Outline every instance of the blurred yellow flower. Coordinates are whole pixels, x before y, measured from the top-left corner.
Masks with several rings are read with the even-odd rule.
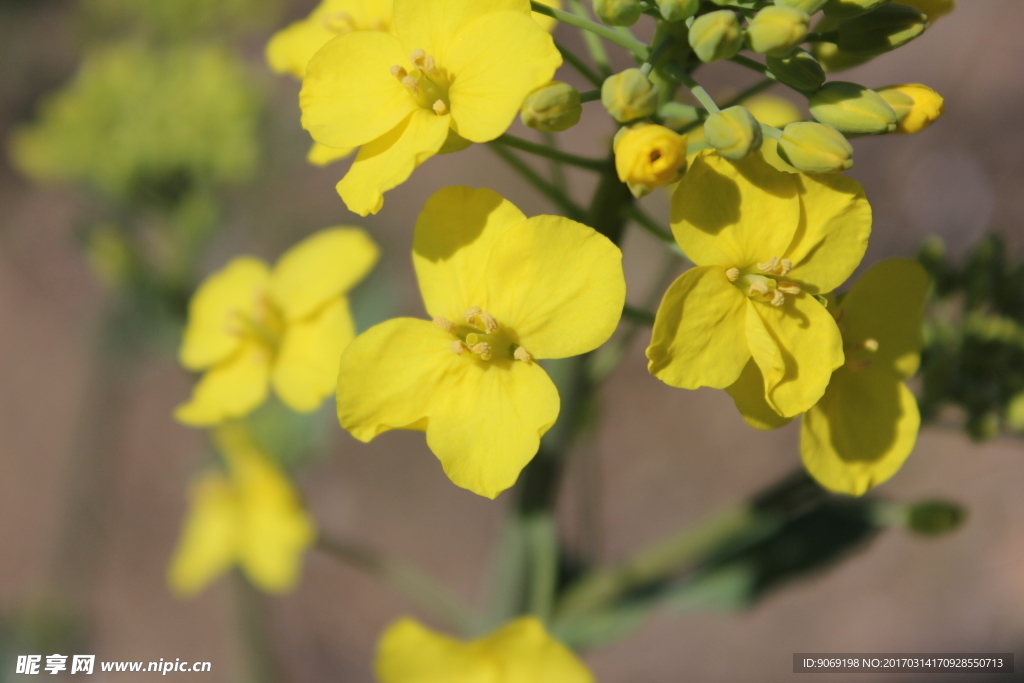
[[[340,354],[355,332],[345,293],[362,280],[378,259],[378,248],[360,228],[334,228],[318,232],[286,251],[272,271],[262,260],[240,256],[205,281],[193,297],[179,357],[184,368],[205,373],[196,386],[191,400],[176,410],[176,418],[189,425],[204,426],[243,416],[265,401],[270,384],[284,403],[298,412],[314,411],[334,388]]]
[[[415,168],[437,153],[462,149],[471,142],[487,142],[501,135],[513,121],[527,94],[550,81],[562,59],[550,35],[532,19],[528,0],[394,0],[394,35],[380,31],[355,31],[336,37],[319,50],[309,63],[300,96],[303,125],[318,143],[334,148],[361,148],[352,166],[337,188],[350,211],[364,216],[382,209],[384,193],[405,181]]]
[[[409,618],[401,619],[390,626],[380,638],[375,671],[380,683],[593,683],[594,677],[570,650],[550,636],[538,619],[524,616],[487,636],[467,643],[432,631]]]
[[[863,257],[870,231],[871,211],[860,184],[842,176],[815,177],[785,173],[771,167],[757,154],[732,164],[707,150],[701,153],[673,196],[671,221],[674,236],[686,255],[697,265],[671,284],[659,308],[647,354],[650,372],[671,386],[690,389],[701,387],[729,388],[742,413],[747,399],[766,401],[775,413],[788,418],[805,411],[820,399],[834,370],[844,363],[840,329],[816,296],[833,290],[848,278]],[[739,382],[745,370],[757,381]]]
[[[184,597],[195,595],[221,574],[237,565],[254,585],[267,592],[283,593],[292,589],[298,581],[303,553],[313,544],[316,534],[314,523],[302,507],[297,493],[286,476],[255,447],[242,426],[233,424],[216,428],[214,437],[226,463],[226,472],[212,469],[196,479],[191,489],[191,504],[168,573],[168,582],[174,593]]]
[[[628,185],[634,196],[641,197],[658,188],[676,181],[685,172],[687,161],[687,138],[663,126],[650,124],[640,124],[627,130],[620,136],[615,145],[615,163],[619,179]]]
[[[517,208],[492,190],[449,186],[429,198],[416,224],[412,258],[426,309],[434,322],[404,317],[381,323],[357,337],[342,356],[338,380],[337,408],[340,425],[364,443],[391,429],[425,430],[427,443],[455,484],[491,499],[510,486],[538,450],[540,437],[554,424],[560,408],[557,388],[535,360],[575,356],[597,348],[611,336],[621,316],[626,290],[619,248],[589,227],[555,215],[527,219]]]

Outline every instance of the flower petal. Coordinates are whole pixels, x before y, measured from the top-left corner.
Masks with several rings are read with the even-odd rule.
[[[516,333],[520,344],[535,358],[564,358],[593,350],[605,342],[615,330],[622,313],[626,291],[621,250],[604,236],[587,226],[559,216],[541,216],[526,220],[505,230],[496,241],[486,264],[487,310]]]
[[[779,428],[791,422],[792,418],[782,417],[767,401],[765,395],[765,382],[757,364],[752,358],[744,368],[738,380],[726,389],[733,399],[736,406],[746,422],[754,428],[767,431]]]
[[[387,33],[375,31],[356,31],[336,37],[321,48],[309,62],[300,95],[303,126],[318,143],[337,148],[352,148],[374,141],[398,126],[411,113],[420,109],[408,90],[390,71],[392,66],[408,64],[408,55],[397,38]]]
[[[196,384],[191,400],[175,409],[175,418],[182,423],[192,426],[207,426],[217,424],[231,418],[241,417],[249,413],[264,401],[268,392],[269,352],[261,346],[253,342],[246,342],[232,356],[208,370]]]
[[[307,161],[311,164],[316,166],[323,167],[349,156],[357,150],[354,148],[338,148],[330,147],[314,142],[307,154]]]
[[[242,339],[235,330],[238,314],[254,319],[260,295],[268,285],[269,273],[267,266],[260,260],[249,257],[238,257],[231,261],[227,266],[208,277],[197,290],[190,303],[188,321],[179,355],[180,363],[189,370],[203,370],[226,358],[239,348]]]
[[[496,632],[476,642],[477,646],[499,663],[502,683],[593,683],[594,677],[569,649],[549,635],[540,621],[533,617],[524,617],[511,622]]]
[[[171,589],[177,595],[185,597],[197,594],[214,579],[232,566],[235,556],[235,533],[237,529],[237,501],[226,478],[218,471],[208,471],[193,482],[190,491],[190,505],[168,573],[168,582]]]
[[[686,255],[699,266],[719,265],[743,268],[784,254],[792,241],[800,222],[800,202],[797,195],[798,186],[795,177],[771,167],[757,154],[738,162],[729,162],[708,150],[697,156],[691,168],[679,184],[672,198],[671,223],[674,236]]]
[[[441,66],[447,68],[447,54],[454,46],[464,27],[489,13],[511,11],[530,16],[530,0],[406,0],[394,0],[394,18],[395,30],[408,54],[419,48],[433,56]]]
[[[801,201],[802,211],[800,226],[786,255],[795,266],[786,277],[813,294],[830,292],[847,280],[860,263],[866,250],[871,231],[872,211],[861,184],[841,174],[821,174],[814,176],[802,174],[797,177],[802,184]]]
[[[558,20],[547,15],[536,12],[532,12],[531,16],[545,31],[552,32],[557,28]],[[562,9],[562,4],[561,0],[539,0],[540,4],[557,9]]]
[[[526,220],[526,216],[510,202],[492,190],[459,186],[443,188],[429,198],[417,220],[413,243],[413,261],[420,289],[427,311],[431,317],[443,317],[453,321],[461,320],[467,308],[478,306],[487,309],[488,305],[485,271],[495,242],[504,231]]]
[[[289,73],[299,79],[304,77],[307,65],[316,52],[336,35],[318,16],[315,9],[313,15],[309,18],[295,22],[275,34],[268,43],[266,49],[267,62],[275,73]]]
[[[380,638],[375,666],[375,677],[382,683],[505,683],[499,677],[497,666],[479,653],[470,645],[444,635],[431,631],[410,618],[404,618],[391,625]]]
[[[459,363],[446,374],[443,386],[439,388],[427,425],[427,444],[441,462],[447,475],[456,485],[492,499],[514,484],[520,472],[537,453],[541,436],[556,422],[560,403],[557,389],[543,369],[535,363],[506,360],[479,361],[473,358],[456,357]]]
[[[366,232],[358,228],[337,227],[322,230],[303,240],[284,253],[278,261],[271,275],[270,295],[290,322],[307,316],[334,298],[345,293],[363,279],[376,263],[379,256],[379,249]]]
[[[494,12],[484,16],[462,29],[442,64],[454,76],[449,93],[454,129],[464,138],[478,143],[495,139],[506,131],[518,113],[526,96],[535,89],[550,82],[563,60],[551,37],[530,15],[517,12]]]
[[[383,193],[403,183],[417,167],[439,151],[445,143],[449,128],[449,116],[437,116],[433,111],[417,109],[395,128],[379,138],[362,146],[352,166],[344,178],[337,184],[337,189],[350,211],[362,216],[378,212],[383,206]]]
[[[291,323],[285,331],[272,373],[271,379],[275,390],[283,402],[297,412],[309,412],[317,409],[324,399],[336,389],[339,363],[343,351],[356,335],[347,299],[338,297],[321,311],[307,319]]]
[[[690,389],[701,387],[726,388],[736,381],[750,357],[745,331],[748,300],[728,280],[723,269],[717,265],[690,269],[677,279],[668,289],[658,310],[652,333],[652,341],[646,352],[649,372],[671,386]]]
[[[860,495],[887,480],[899,470],[913,449],[920,424],[920,417],[915,397],[901,381],[885,371],[873,368],[863,371],[852,371],[844,368],[836,372],[823,398],[804,416],[801,435],[801,455],[808,472],[823,486],[833,491],[850,495]]]

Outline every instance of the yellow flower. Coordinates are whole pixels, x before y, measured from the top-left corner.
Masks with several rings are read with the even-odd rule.
[[[432,631],[409,618],[401,619],[390,626],[381,637],[375,669],[380,683],[593,683],[594,677],[571,651],[548,634],[540,621],[531,617],[524,617],[509,623],[499,630],[485,637],[467,643]]]
[[[804,415],[801,436],[801,455],[806,468],[822,486],[840,493],[859,495],[887,480],[900,469],[914,447],[920,423],[917,401],[903,381],[916,373],[920,360],[922,317],[929,286],[929,277],[917,262],[904,259],[890,259],[873,266],[840,300],[833,313],[842,331],[846,360],[845,365],[835,372],[822,399]]]
[[[878,94],[893,108],[898,117],[897,133],[913,134],[922,131],[928,127],[944,113],[944,98],[932,89],[922,84],[890,85],[879,90]]]
[[[870,231],[871,213],[860,184],[843,176],[816,177],[785,173],[772,168],[757,154],[733,164],[709,152],[701,152],[672,199],[672,230],[679,245],[696,266],[677,279],[666,293],[658,311],[648,352],[649,371],[670,386],[691,389],[700,387],[731,388],[744,371],[761,374],[759,381],[744,384],[781,416],[789,417],[804,412],[820,399],[834,370],[844,363],[841,334],[835,322],[815,295],[829,292],[846,280],[863,257]]]
[[[235,424],[220,427],[214,432],[215,440],[226,461],[227,471],[211,470],[194,481],[191,493],[191,505],[168,574],[168,581],[173,591],[180,596],[190,596],[198,593],[214,579],[237,564],[254,585],[267,592],[283,593],[293,589],[299,577],[303,552],[313,544],[316,534],[314,523],[301,506],[298,495],[287,478],[254,446],[244,428]]]
[[[634,196],[641,197],[649,193],[655,188],[664,186],[676,181],[685,172],[687,161],[687,138],[661,125],[642,124],[626,130],[615,143],[615,163],[619,179],[627,184]]]
[[[334,388],[339,355],[355,334],[346,294],[375,264],[379,250],[364,232],[355,228],[332,228],[317,233],[285,252],[272,272],[262,260],[240,256],[205,281],[193,297],[179,357],[184,368],[205,373],[196,386],[191,400],[176,410],[176,419],[193,426],[210,425],[243,416],[265,401],[270,384],[284,403],[298,412],[314,411]]]
[[[427,443],[455,484],[491,499],[510,486],[538,450],[540,437],[554,424],[559,411],[559,393],[537,360],[571,357],[595,349],[611,336],[621,315],[626,290],[619,249],[595,230],[562,217],[543,216],[527,219],[517,208],[492,190],[451,187],[440,190],[426,204],[416,224],[412,258],[428,315],[433,321],[399,317],[376,326],[357,337],[342,356],[338,380],[337,408],[340,425],[364,443],[391,429],[425,430]]]
[[[303,125],[318,143],[338,149],[362,146],[350,170],[337,187],[348,208],[361,216],[378,212],[383,205],[383,193],[404,182],[418,165],[437,153],[460,150],[472,142],[487,142],[503,134],[518,113],[527,94],[550,81],[562,59],[550,35],[532,19],[528,0],[394,0],[394,35],[379,31],[357,31],[338,36],[320,49],[309,63],[300,97]]]

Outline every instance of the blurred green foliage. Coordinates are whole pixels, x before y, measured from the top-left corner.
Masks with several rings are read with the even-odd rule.
[[[132,25],[146,32],[173,39],[182,38],[194,38],[195,34],[215,31],[222,35],[243,30],[273,26],[277,20],[280,7],[278,0],[85,0],[84,7],[89,16],[108,26],[121,27]]]

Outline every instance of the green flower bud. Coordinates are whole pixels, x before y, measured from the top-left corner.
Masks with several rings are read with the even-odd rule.
[[[658,89],[639,68],[631,68],[607,78],[602,85],[601,94],[602,103],[609,113],[619,122],[627,122],[653,115],[657,110],[659,99]]]
[[[776,0],[776,6],[789,7],[803,11],[809,15],[813,14],[820,10],[830,0]]]
[[[894,131],[897,125],[897,116],[891,107],[874,91],[855,83],[835,81],[827,84],[809,98],[808,106],[813,117],[818,121],[832,126],[841,132],[849,134],[880,134]]]
[[[710,115],[704,125],[705,139],[723,158],[736,161],[759,149],[762,143],[762,132],[760,124],[748,110],[742,106],[734,106]]]
[[[914,106],[914,99],[909,95],[901,91],[894,88],[876,91],[895,112],[898,122],[903,120],[910,113]]]
[[[785,56],[781,57],[767,56],[766,61],[769,71],[781,82],[796,89],[804,91],[815,91],[823,85],[826,79],[825,72],[817,60],[809,53],[802,49],[798,48]]]
[[[877,55],[899,47],[909,42],[924,32],[928,25],[927,17],[916,9],[896,4],[886,4],[869,12],[839,23],[837,46],[842,52]]]
[[[593,8],[596,15],[602,22],[611,26],[631,26],[636,23],[643,11],[643,6],[639,0],[593,0]]]
[[[719,10],[702,15],[695,20],[690,28],[688,37],[689,43],[701,61],[708,62],[731,58],[737,54],[743,46],[743,32],[735,13],[730,10]]]
[[[853,150],[851,145],[839,131],[829,125],[812,122],[795,122],[786,126],[778,143],[778,151],[783,160],[800,171],[812,173],[821,173],[847,170],[853,166]]]
[[[656,0],[662,17],[667,21],[672,22],[684,21],[695,15],[700,5],[700,0]]]
[[[528,127],[545,132],[561,132],[577,124],[582,116],[582,108],[579,91],[570,85],[560,82],[554,81],[533,91],[525,98],[520,115],[522,123]]]
[[[783,56],[807,37],[810,16],[801,10],[782,6],[768,6],[757,13],[747,26],[747,42],[753,52],[778,56]]]
[[[906,522],[908,529],[919,535],[926,536],[936,536],[949,533],[960,527],[966,519],[967,513],[963,507],[955,503],[938,500],[922,501],[908,506],[906,513]]]
[[[842,19],[852,17],[872,10],[890,1],[888,0],[829,0],[825,4],[823,8],[826,15]]]

